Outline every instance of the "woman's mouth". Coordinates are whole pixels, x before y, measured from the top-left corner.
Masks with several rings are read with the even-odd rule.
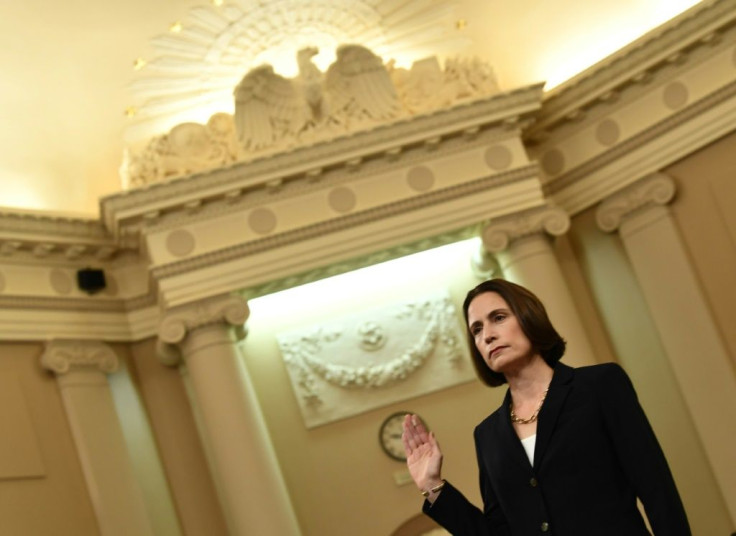
[[[492,350],[491,351],[489,355],[490,358],[492,358],[496,356],[499,352],[508,347],[506,346],[498,346]]]

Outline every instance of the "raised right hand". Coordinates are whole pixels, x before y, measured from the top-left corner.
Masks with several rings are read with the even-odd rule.
[[[407,466],[411,476],[418,488],[422,491],[428,490],[441,483],[441,469],[443,456],[438,443],[433,433],[428,431],[418,416],[409,414],[404,417],[402,439],[407,459]]]

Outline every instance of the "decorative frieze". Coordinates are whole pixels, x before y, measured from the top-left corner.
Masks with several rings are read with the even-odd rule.
[[[561,236],[568,231],[570,224],[570,217],[562,208],[546,206],[540,209],[533,209],[496,220],[492,220],[484,226],[481,232],[482,241],[486,250],[492,253],[498,253],[504,251],[512,241],[534,234],[546,233],[552,236]]]
[[[53,340],[47,343],[41,359],[41,365],[46,369],[58,375],[62,375],[74,370],[85,369],[97,370],[106,374],[115,372],[118,368],[118,358],[114,351],[107,345],[102,342]]]
[[[644,178],[605,200],[596,211],[596,220],[600,229],[607,232],[612,232],[617,230],[626,216],[638,210],[651,205],[666,205],[673,199],[676,189],[674,182],[671,178],[662,173],[657,173]]]

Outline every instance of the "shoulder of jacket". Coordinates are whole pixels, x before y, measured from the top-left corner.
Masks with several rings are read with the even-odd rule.
[[[605,363],[581,367],[574,369],[575,378],[578,383],[588,384],[595,387],[605,387],[613,384],[630,383],[628,376],[624,369],[617,363],[610,362]]]
[[[500,416],[504,406],[502,405],[494,411],[476,426],[474,432],[477,435],[481,430],[486,429],[494,425],[498,420]]]

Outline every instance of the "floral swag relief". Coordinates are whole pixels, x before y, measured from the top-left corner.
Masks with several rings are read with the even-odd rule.
[[[436,366],[456,372],[463,368],[462,335],[453,305],[446,294],[416,300],[364,313],[336,322],[278,336],[278,343],[295,389],[304,409],[318,413],[323,404],[329,405],[322,393],[331,391],[338,397],[351,396],[348,391],[377,391],[401,382],[405,382],[432,361],[439,361]],[[435,371],[427,376],[439,375],[447,379],[448,373]],[[412,391],[401,388],[404,399]],[[431,390],[439,386],[431,379]],[[387,403],[385,393],[378,398]],[[425,392],[420,388],[416,395]],[[335,389],[343,392],[336,395]]]
[[[411,116],[449,107],[461,102],[498,93],[499,89],[491,67],[477,59],[447,59],[443,70],[435,56],[415,61],[410,69],[396,68],[392,61],[386,63],[367,48],[357,45],[343,45],[337,48],[335,62],[323,73],[310,59],[319,52],[313,46],[297,52],[298,76],[288,79],[277,74],[270,65],[263,65],[250,70],[234,90],[235,114],[215,113],[205,125],[194,123],[179,124],[166,134],[155,137],[139,152],[126,151],[121,171],[124,186],[134,187],[261,156],[338,137]]]

